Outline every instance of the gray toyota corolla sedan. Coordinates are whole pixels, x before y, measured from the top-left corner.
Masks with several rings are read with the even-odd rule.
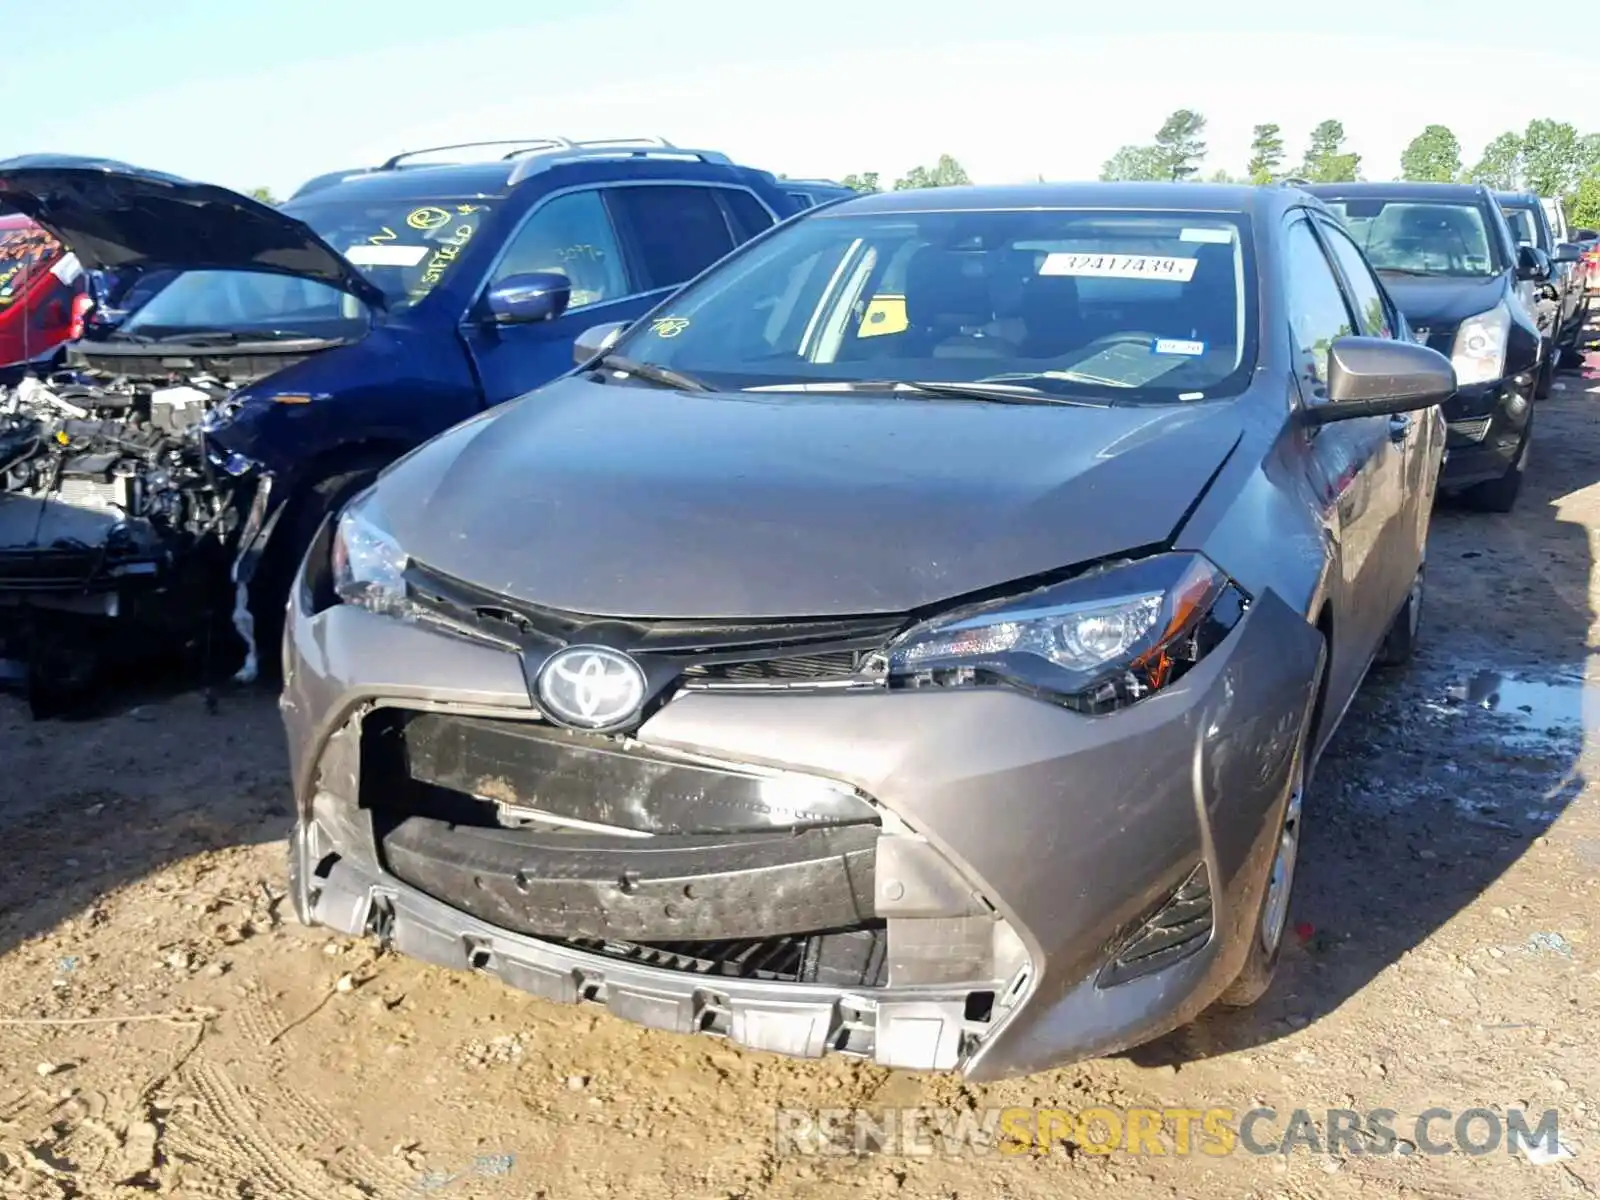
[[[1336,220],[1304,192],[1179,184],[940,189],[863,197],[812,210],[740,249],[632,326],[591,329],[573,374],[457,427],[403,459],[320,533],[290,601],[283,700],[299,807],[291,874],[299,917],[561,1001],[592,1001],[648,1025],[802,1056],[836,1051],[992,1080],[1126,1047],[1183,1024],[1212,1003],[1247,1004],[1267,988],[1282,944],[1311,767],[1372,663],[1405,659],[1417,634],[1425,538],[1454,375],[1447,358],[1412,341],[1390,298]],[[539,274],[482,321],[539,321],[575,303],[563,275]]]

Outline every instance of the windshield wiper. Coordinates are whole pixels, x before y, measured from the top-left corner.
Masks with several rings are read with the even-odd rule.
[[[1430,277],[1437,273],[1425,270],[1399,267],[1377,267],[1378,274],[1393,274],[1414,277]]]
[[[693,376],[661,365],[640,361],[616,354],[607,354],[598,360],[598,367],[622,372],[659,385],[685,391],[705,392],[715,390],[709,385]]]
[[[316,335],[298,331],[275,329],[242,331],[224,330],[198,330],[168,334],[152,340],[162,343],[178,343],[196,345],[223,344],[234,344],[242,342],[292,340],[323,340]]]
[[[747,392],[771,392],[896,393],[907,396],[935,396],[981,400],[986,402],[1016,404],[1039,404],[1096,407],[1106,407],[1098,403],[1059,396],[1044,390],[1024,385],[989,381],[964,382],[938,381],[862,380],[858,381],[823,380],[763,385],[742,389]]]

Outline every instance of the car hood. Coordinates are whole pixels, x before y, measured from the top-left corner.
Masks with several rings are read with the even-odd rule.
[[[899,613],[1170,539],[1240,438],[1236,404],[1102,408],[1020,405],[876,396],[689,393],[592,381],[574,375],[450,431],[401,462],[376,490],[380,517],[412,560],[468,583],[537,605],[594,616],[649,618],[794,618]]]
[[[0,205],[25,213],[75,251],[86,269],[115,271],[128,268],[250,270],[299,276],[332,285],[380,308],[386,303],[382,292],[305,224],[268,205],[229,190],[109,160],[57,155],[29,155],[0,161]]]
[[[1467,279],[1401,276],[1384,273],[1382,278],[1392,298],[1412,326],[1430,329],[1456,326],[1469,317],[1489,310],[1507,294],[1507,276],[1500,275],[1485,279]]]

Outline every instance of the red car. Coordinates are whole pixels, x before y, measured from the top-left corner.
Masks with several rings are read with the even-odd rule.
[[[74,305],[82,287],[82,272],[77,260],[54,237],[21,214],[0,214],[0,367],[48,358],[57,346],[81,332],[81,314]]]

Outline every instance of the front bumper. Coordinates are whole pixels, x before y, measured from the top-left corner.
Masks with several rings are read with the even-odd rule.
[[[1489,383],[1464,386],[1443,408],[1447,424],[1447,456],[1438,486],[1447,493],[1502,477],[1516,460],[1531,422],[1534,382],[1532,370]]]
[[[792,851],[784,862],[695,858],[706,838],[663,826],[663,791],[620,786],[634,814],[670,836],[612,839],[600,849],[619,870],[552,866],[551,837],[480,828],[451,840],[450,823],[386,810],[398,793],[377,745],[395,720],[436,719],[551,736],[533,708],[517,655],[347,606],[311,613],[299,587],[287,629],[283,701],[299,810],[290,856],[294,903],[302,921],[377,937],[432,963],[481,971],[555,1001],[600,1001],[621,1016],[672,1031],[716,1033],[751,1047],[811,1057],[838,1050],[899,1067],[961,1070],[974,1080],[1020,1075],[1147,1041],[1197,1016],[1237,974],[1249,946],[1299,739],[1308,717],[1320,639],[1300,615],[1270,594],[1258,599],[1225,642],[1175,684],[1121,713],[1090,718],[1006,691],[679,693],[618,748],[657,764],[679,760],[738,777],[756,771],[822,782],[846,798],[819,819],[840,845],[832,855]],[[884,959],[878,972],[840,965],[768,979],[695,964],[756,919],[833,954],[842,938],[870,933]],[[762,844],[760,826],[779,824],[770,805],[729,835]],[[522,785],[493,779],[474,788],[480,798]],[[588,835],[574,839],[574,865],[595,849]]]

